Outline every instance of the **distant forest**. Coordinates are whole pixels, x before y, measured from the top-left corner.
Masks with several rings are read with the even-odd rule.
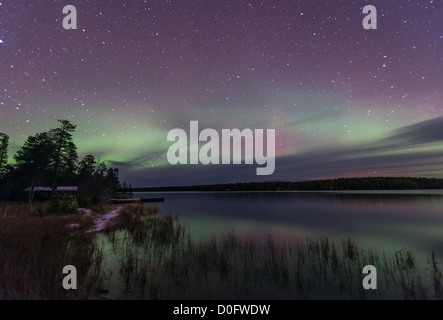
[[[255,182],[235,183],[210,185],[188,186],[161,187],[139,188],[132,188],[132,192],[148,192],[187,191],[316,191],[339,190],[407,190],[430,189],[443,189],[443,179],[429,178],[393,177],[369,177],[367,178],[343,178],[324,180],[320,180],[296,182]]]

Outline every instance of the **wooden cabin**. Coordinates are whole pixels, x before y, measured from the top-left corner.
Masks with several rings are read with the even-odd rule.
[[[75,196],[78,190],[78,186],[58,186],[54,189],[49,187],[34,187],[33,190],[34,194],[33,199],[35,201],[44,201],[49,200],[54,194],[67,194],[70,196]],[[29,192],[31,191],[31,187],[29,187],[24,190],[25,194],[25,199],[28,200],[29,198]]]

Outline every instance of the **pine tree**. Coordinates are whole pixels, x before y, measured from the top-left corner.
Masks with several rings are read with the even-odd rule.
[[[76,125],[71,124],[68,120],[57,120],[62,125],[58,128],[49,130],[49,134],[54,143],[55,148],[52,154],[53,162],[52,171],[53,179],[52,183],[55,187],[57,184],[57,180],[62,176],[67,177],[71,176],[75,173],[77,158],[77,147],[73,142],[72,133],[76,130]]]
[[[54,148],[53,142],[48,133],[39,133],[34,136],[30,136],[25,142],[22,148],[18,150],[14,157],[16,164],[18,177],[24,180],[24,182],[30,189],[28,201],[32,202],[34,190],[34,187],[38,184],[44,185],[50,182],[48,178],[50,174],[52,166],[52,156]]]
[[[9,137],[5,134],[0,132],[0,178],[5,174],[8,160],[8,153]]]
[[[83,160],[79,162],[78,171],[79,179],[87,178],[92,177],[93,174],[96,167],[96,161],[95,157],[91,155],[88,155],[83,158]]]

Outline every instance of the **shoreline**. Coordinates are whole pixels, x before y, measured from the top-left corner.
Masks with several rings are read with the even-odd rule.
[[[117,206],[116,208],[106,213],[101,214],[101,213],[94,214],[92,210],[91,209],[81,208],[78,209],[78,213],[81,213],[86,216],[92,217],[94,220],[94,227],[86,231],[86,233],[92,233],[99,232],[105,230],[107,226],[112,223],[114,219],[118,217],[120,213],[123,208],[123,206]]]

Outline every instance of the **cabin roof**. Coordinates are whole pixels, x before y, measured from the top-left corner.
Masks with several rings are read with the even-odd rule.
[[[48,187],[34,187],[34,191],[52,191],[52,189]],[[29,187],[24,190],[25,191],[30,191],[31,189],[31,187]]]
[[[77,191],[79,187],[75,186],[57,186],[55,190],[53,191]],[[34,191],[37,192],[37,191],[44,192],[52,192],[53,190],[52,188],[48,187],[34,187]],[[26,192],[27,192],[31,190],[31,187],[29,187],[24,190]]]
[[[77,191],[78,189],[78,187],[76,186],[59,186],[54,190],[57,191]]]

